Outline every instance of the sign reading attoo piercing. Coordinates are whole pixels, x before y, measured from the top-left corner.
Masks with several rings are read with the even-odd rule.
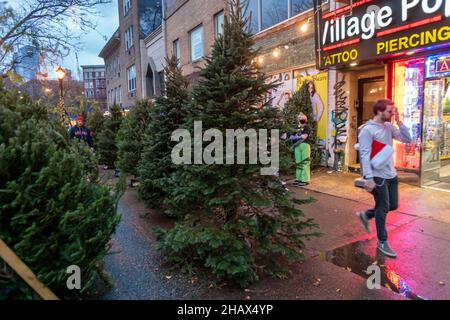
[[[317,63],[319,69],[348,66],[363,62],[386,58],[402,53],[424,49],[431,49],[435,47],[450,46],[450,0],[361,0],[329,12],[323,11],[322,0],[315,0],[316,16],[316,31]]]

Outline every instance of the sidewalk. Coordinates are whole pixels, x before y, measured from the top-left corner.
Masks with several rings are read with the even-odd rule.
[[[376,238],[375,225],[371,221],[372,234],[365,233],[354,213],[373,207],[373,197],[366,192],[353,186],[353,180],[359,176],[353,174],[331,173],[323,169],[314,173],[311,184],[306,188],[294,190],[296,197],[313,196],[318,201],[302,208],[306,215],[313,218],[319,223],[324,236],[310,241],[307,246],[316,253],[317,259],[331,262],[364,277],[364,270],[376,261],[383,267],[383,276],[388,288],[407,286],[412,292],[426,299],[450,299],[450,195],[447,193],[400,184],[400,206],[398,210],[388,215],[388,225],[389,241],[398,254],[398,259],[387,259],[376,255]]]
[[[308,240],[305,251],[307,261],[292,266],[292,276],[287,279],[276,279],[265,277],[250,287],[243,289],[227,284],[212,285],[213,280],[202,272],[192,277],[182,274],[177,270],[161,265],[160,257],[155,248],[155,239],[149,228],[156,226],[170,228],[174,221],[146,208],[135,189],[129,189],[120,201],[119,210],[124,217],[112,239],[112,253],[105,258],[105,267],[113,279],[113,286],[111,290],[102,294],[101,299],[162,299],[195,300],[212,299],[253,300],[270,299],[305,300],[327,299],[338,300],[382,300],[402,299],[406,298],[397,293],[403,287],[425,299],[450,299],[450,224],[435,220],[435,208],[440,207],[443,211],[437,212],[440,219],[446,218],[444,210],[448,210],[448,194],[439,194],[433,191],[401,185],[401,205],[399,210],[388,215],[388,230],[391,244],[397,250],[399,258],[390,260],[376,254],[376,234],[366,234],[353,212],[366,209],[372,205],[371,196],[353,186],[354,175],[332,173],[314,172],[312,184],[306,189],[287,185],[297,198],[314,198],[316,202],[299,207],[307,217],[314,218],[324,236]],[[365,270],[376,262],[382,270],[382,289],[372,290],[367,288]],[[404,198],[416,197],[416,207],[410,203],[404,204]],[[431,193],[433,201],[428,204],[423,198]],[[439,198],[442,203],[433,203]]]
[[[450,193],[446,192],[422,188],[402,183],[400,183],[399,194],[400,192],[400,200],[398,212],[403,214],[426,218],[450,224]],[[358,174],[346,173],[339,173],[322,168],[313,173],[313,179],[307,189],[313,191],[338,197],[369,205],[373,205],[373,196],[362,189],[354,187],[353,180],[360,177]]]
[[[243,289],[225,283],[213,285],[213,280],[201,272],[192,277],[180,273],[179,269],[172,269],[161,264],[160,257],[155,248],[155,239],[150,231],[151,227],[169,227],[174,221],[154,212],[149,211],[139,199],[136,190],[129,189],[120,201],[119,210],[123,217],[121,222],[111,242],[111,252],[104,260],[104,265],[112,280],[113,285],[111,289],[105,292],[101,292],[99,299],[113,300],[157,300],[161,299],[182,300],[220,300],[224,299],[235,300],[316,300],[320,299],[335,300],[390,300],[403,298],[385,288],[378,290],[369,290],[364,279],[346,269],[324,261],[313,251],[307,250],[307,260],[292,267],[292,276],[287,279],[274,279],[267,276],[248,288]]]

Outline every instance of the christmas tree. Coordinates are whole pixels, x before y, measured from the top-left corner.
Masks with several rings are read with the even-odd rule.
[[[113,105],[110,109],[110,115],[106,118],[102,129],[98,136],[97,148],[99,155],[99,162],[105,165],[110,168],[114,168],[116,163],[117,157],[118,149],[116,141],[117,134],[120,128],[123,119],[122,112],[119,106]]]
[[[177,58],[173,57],[167,61],[167,66],[165,69],[165,87],[163,96],[157,99],[155,106],[150,112],[151,121],[144,138],[144,149],[141,160],[139,164],[140,188],[140,193],[142,197],[150,206],[155,207],[159,206],[170,193],[171,187],[171,176],[174,170],[174,166],[172,162],[171,155],[172,150],[176,143],[171,140],[172,133],[183,125],[185,121],[187,106],[189,103],[189,94],[187,90],[188,84],[187,80],[182,76],[181,71],[177,66]]]
[[[284,130],[288,132],[296,132],[298,129],[298,123],[297,118],[300,113],[302,113],[306,115],[308,119],[307,125],[309,126],[310,130],[308,141],[311,146],[311,167],[313,168],[319,165],[321,158],[320,152],[316,143],[317,139],[317,124],[314,117],[312,104],[308,88],[308,83],[304,82],[299,90],[294,93],[287,103],[283,111],[285,121]],[[282,147],[283,152],[283,156],[290,159],[289,164],[293,165],[283,169],[285,170],[289,168],[292,173],[292,167],[295,168],[295,160],[293,154],[288,145]]]
[[[173,186],[170,203],[180,211],[180,221],[170,230],[155,230],[158,237],[158,248],[164,252],[166,259],[187,268],[199,262],[220,278],[231,278],[244,287],[257,279],[261,273],[273,274],[280,270],[280,256],[292,261],[303,259],[303,239],[316,233],[304,230],[316,227],[312,220],[303,218],[301,211],[295,208],[288,193],[275,175],[261,175],[262,163],[234,165],[221,164],[220,160],[212,164],[179,166],[172,176]],[[217,129],[224,137],[227,129],[268,129],[279,129],[281,124],[276,110],[267,107],[266,92],[275,86],[265,82],[266,77],[256,66],[258,52],[254,51],[251,35],[246,32],[248,20],[243,17],[244,1],[232,0],[230,4],[230,13],[225,22],[223,35],[218,37],[213,46],[212,56],[206,59],[206,66],[201,72],[202,81],[194,90],[186,126],[193,136],[194,121],[202,121],[203,130]],[[245,150],[248,155],[252,146],[246,142]],[[230,156],[222,145],[223,155]]]
[[[86,126],[88,127],[90,131],[95,144],[103,127],[104,122],[105,118],[99,107],[95,107],[87,116]]]
[[[119,221],[116,210],[119,193],[113,196],[108,188],[98,183],[96,162],[85,145],[68,143],[67,131],[58,123],[53,123],[47,119],[46,106],[32,102],[30,98],[13,90],[5,91],[0,82],[0,238],[24,261],[43,283],[51,289],[61,298],[78,297],[91,289],[96,276],[96,265],[107,252],[107,244]],[[31,290],[0,258],[0,299],[18,299],[35,298]],[[70,291],[65,285],[68,277],[67,268],[73,265],[79,266],[82,273],[82,289]]]
[[[150,111],[153,106],[149,101],[142,100],[138,102],[132,107],[130,112],[124,120],[117,136],[118,154],[118,167],[122,172],[134,175],[136,178],[138,175],[138,163],[142,155],[144,134],[150,122]]]

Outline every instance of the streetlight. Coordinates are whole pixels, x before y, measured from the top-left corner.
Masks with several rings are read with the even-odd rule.
[[[64,101],[63,81],[65,77],[66,73],[60,66],[55,72],[57,77],[59,81],[60,91],[59,110],[61,120],[63,124],[66,122],[66,116]]]

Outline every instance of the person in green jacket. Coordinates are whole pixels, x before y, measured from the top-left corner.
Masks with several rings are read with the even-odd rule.
[[[307,123],[307,117],[304,113],[300,113],[297,118],[298,122],[298,131],[295,133],[290,135],[289,140],[291,141],[293,150],[295,155],[296,167],[296,179],[294,183],[295,186],[305,186],[309,184],[310,180],[310,168],[311,148],[308,142],[308,140],[310,133],[310,129]]]

